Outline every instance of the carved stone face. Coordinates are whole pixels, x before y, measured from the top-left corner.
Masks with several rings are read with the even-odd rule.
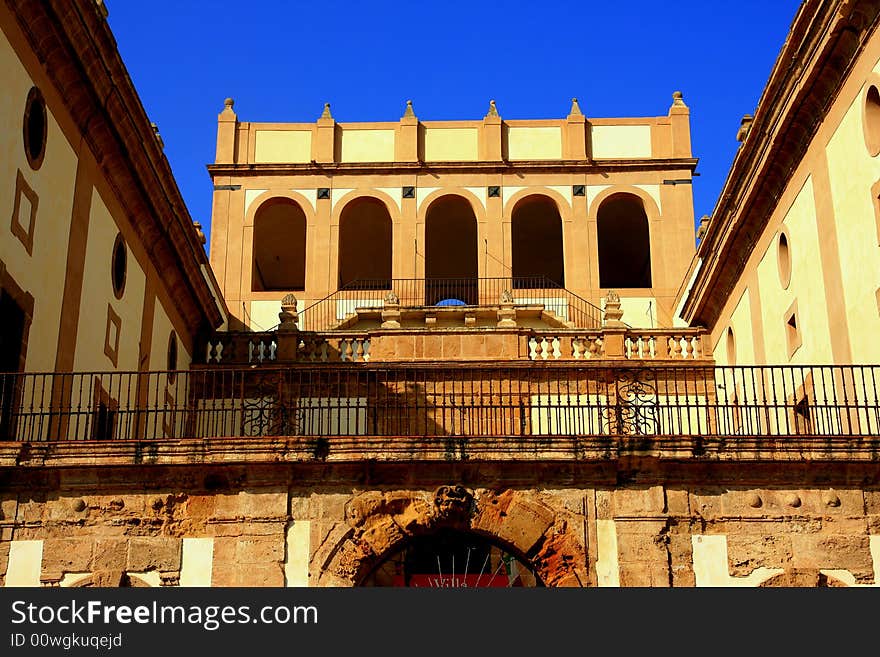
[[[434,502],[437,509],[437,514],[439,518],[459,517],[468,515],[472,509],[473,496],[467,489],[459,485],[451,486],[445,485],[438,488],[434,495]]]

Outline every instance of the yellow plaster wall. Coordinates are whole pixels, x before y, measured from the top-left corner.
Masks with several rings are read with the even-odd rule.
[[[162,371],[167,369],[167,356],[170,333],[173,327],[167,312],[158,298],[154,307],[149,370],[154,371]],[[170,383],[166,374],[153,374],[149,384],[148,393],[149,408],[165,407],[168,397],[174,399],[174,409],[186,408],[186,378],[179,376]],[[180,437],[183,431],[184,414],[173,411],[165,415],[153,415],[147,418],[147,436],[161,436],[168,429],[169,436]],[[177,340],[177,370],[189,370],[191,356],[184,347],[179,334]]]
[[[104,352],[108,302],[121,320],[117,365],[115,369],[126,371],[137,370],[138,364],[140,335],[145,286],[145,276],[129,245],[127,245],[127,271],[125,289],[122,299],[116,299],[112,289],[111,272],[112,251],[118,231],[118,227],[96,189],[92,197],[84,271],[80,314],[78,328],[74,370],[98,371],[114,369],[113,364]]]
[[[591,129],[592,141],[592,158],[601,159],[651,158],[652,154],[651,141],[651,127],[647,125],[593,125]]]
[[[308,570],[310,558],[310,520],[294,520],[288,527],[286,535],[286,545],[284,567],[285,581],[286,587],[305,587],[309,585],[308,578],[309,574]]]
[[[783,223],[787,230],[791,264],[791,276],[788,289],[783,289],[779,276],[778,253],[779,235],[774,236],[758,267],[758,276],[764,332],[766,360],[768,364],[819,364],[831,362],[830,335],[827,316],[825,290],[819,247],[812,179],[808,178],[785,215]],[[802,343],[793,356],[789,359],[785,320],[785,315],[795,298],[797,300],[798,320]]]
[[[616,290],[620,296],[620,302],[623,313],[622,321],[635,328],[654,328],[659,326],[658,311],[657,303],[655,297],[626,297],[620,290]],[[600,303],[601,308],[604,310],[606,298],[603,296]]]
[[[608,519],[597,519],[596,523],[597,545],[597,555],[596,570],[599,587],[620,587],[617,537],[615,521]]]
[[[533,160],[562,159],[562,135],[560,127],[508,127],[507,136],[508,160]]]
[[[214,538],[183,538],[182,543],[181,570],[180,569],[179,587],[210,587],[212,582],[213,548]]]
[[[880,357],[880,344],[875,337],[880,331],[880,318],[875,294],[880,284],[880,250],[876,215],[870,190],[880,178],[880,157],[871,157],[865,145],[863,134],[862,113],[864,94],[860,93],[856,97],[826,147],[831,193],[837,230],[843,288],[853,362],[876,362]]]
[[[343,129],[341,135],[341,162],[393,162],[395,158],[395,130],[365,129]]]
[[[425,127],[424,138],[424,155],[425,161],[475,161],[479,159],[478,150],[478,128],[433,128]]]
[[[43,540],[11,540],[9,547],[8,561],[4,587],[39,587],[42,562]]]
[[[717,364],[722,365],[748,364],[755,363],[754,342],[750,304],[750,291],[747,287],[742,294],[731,317],[729,325],[733,330],[735,343],[736,357],[734,362],[727,350],[726,328],[722,331],[720,339],[713,352]]]
[[[0,126],[0,256],[9,274],[21,288],[34,297],[34,312],[29,334],[26,371],[49,371],[54,370],[66,267],[71,213],[77,164],[76,156],[48,108],[47,142],[44,160],[39,170],[33,171],[27,163],[22,136],[22,123],[27,95],[33,84],[5,36],[0,32],[0,112],[5,119]],[[38,197],[32,254],[28,255],[24,245],[10,230],[15,198],[16,178],[19,170]]]
[[[774,569],[763,567],[759,567],[745,577],[732,577],[729,573],[727,539],[726,535],[693,535],[692,539],[693,555],[693,565],[696,587],[753,587],[784,571],[780,569]]]
[[[259,163],[306,163],[311,161],[311,140],[312,134],[310,130],[256,130],[255,135],[255,141],[254,162]]]
[[[165,370],[167,366],[167,351],[170,333],[174,328],[167,312],[160,299],[157,299],[154,307],[150,359],[150,370]],[[178,343],[177,369],[182,370],[188,369],[191,361],[191,355],[187,352],[179,335],[178,336],[177,345]]]

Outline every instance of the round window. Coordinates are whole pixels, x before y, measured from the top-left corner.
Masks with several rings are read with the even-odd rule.
[[[32,87],[27,97],[23,121],[23,138],[25,154],[29,165],[34,171],[41,167],[45,153],[47,134],[47,112],[44,98],[37,87]]]
[[[117,299],[121,299],[125,289],[127,266],[127,249],[123,238],[120,232],[117,236],[114,244],[111,263],[111,277],[114,294]]]
[[[176,372],[178,365],[178,349],[176,333],[172,330],[170,333],[169,337],[167,353],[167,362],[166,367],[169,372],[168,379],[169,383],[174,383],[176,376]]]
[[[784,290],[787,289],[790,283],[791,277],[791,256],[789,242],[786,232],[780,232],[778,240],[778,267],[780,282]]]
[[[867,150],[872,157],[880,154],[880,91],[877,86],[871,84],[868,88],[865,98],[863,117],[863,134]]]

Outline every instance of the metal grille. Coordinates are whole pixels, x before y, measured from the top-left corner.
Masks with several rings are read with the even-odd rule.
[[[278,436],[442,436],[451,437],[540,436],[876,436],[880,435],[879,366],[728,367],[698,366],[607,367],[603,364],[574,366],[528,363],[521,366],[479,366],[462,364],[455,367],[405,364],[389,366],[204,369],[175,372],[113,372],[0,374],[1,438],[22,441],[144,439]]]

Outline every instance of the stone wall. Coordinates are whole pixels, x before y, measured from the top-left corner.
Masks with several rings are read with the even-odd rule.
[[[880,487],[835,482],[831,485],[805,481],[731,487],[712,484],[721,478],[703,471],[699,481],[650,481],[643,471],[637,478],[598,464],[552,469],[549,464],[482,464],[463,465],[284,465],[146,467],[4,471],[0,505],[0,574],[5,585],[52,585],[317,586],[356,586],[380,563],[412,538],[446,528],[482,535],[527,563],[547,586],[707,586],[835,584],[874,585],[880,560]],[[853,472],[854,479],[867,481],[865,473]]]

